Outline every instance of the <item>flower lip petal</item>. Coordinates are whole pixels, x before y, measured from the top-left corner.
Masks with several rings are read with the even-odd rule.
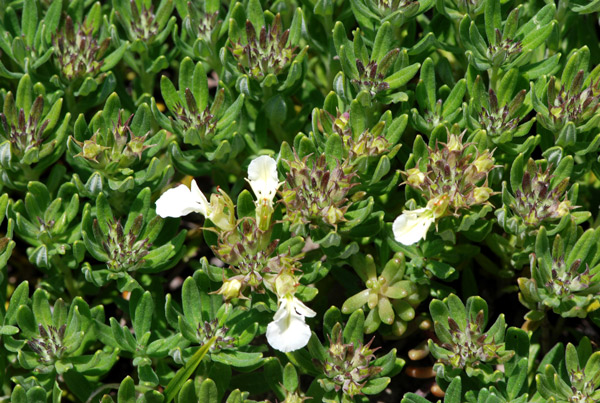
[[[297,350],[306,346],[311,336],[310,326],[305,323],[305,316],[312,317],[317,314],[300,301],[301,300],[289,295],[279,299],[279,308],[274,316],[274,320],[268,325],[266,335],[268,343],[274,348],[283,352],[289,352]]]
[[[156,211],[158,215],[164,218],[167,217],[180,217],[194,212],[198,212],[204,215],[208,214],[207,213],[208,202],[202,193],[198,188],[194,180],[192,181],[192,191],[185,185],[180,185],[174,188],[168,190],[160,196],[156,203]]]
[[[309,326],[304,321],[304,317],[291,315],[269,323],[266,334],[267,340],[272,347],[280,351],[285,353],[297,350],[303,348],[308,342],[311,336],[311,331]]]
[[[278,180],[277,167],[276,161],[272,158],[268,156],[260,156],[251,161],[248,167],[248,176],[247,180],[256,196],[259,199],[265,199],[272,201],[275,196],[277,190],[281,184]]]

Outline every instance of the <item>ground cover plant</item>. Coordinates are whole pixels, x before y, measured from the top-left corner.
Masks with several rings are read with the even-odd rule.
[[[543,402],[588,403],[600,401],[600,93],[599,0],[106,0],[0,0],[0,300],[0,402],[343,402],[462,403]]]

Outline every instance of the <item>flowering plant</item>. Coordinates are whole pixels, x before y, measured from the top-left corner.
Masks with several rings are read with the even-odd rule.
[[[596,38],[600,0],[235,0],[0,0],[0,369],[0,402],[287,402],[521,403],[598,401],[600,342],[600,184],[600,54]]]

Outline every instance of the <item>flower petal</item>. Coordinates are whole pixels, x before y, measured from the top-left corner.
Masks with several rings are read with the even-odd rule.
[[[311,331],[309,326],[304,321],[304,317],[299,315],[287,314],[282,317],[278,320],[272,322],[268,324],[266,335],[268,343],[274,348],[284,353],[294,351],[304,347],[308,342],[311,336]]]
[[[272,200],[275,196],[276,192],[280,185],[278,178],[276,161],[272,158],[268,156],[261,156],[251,161],[248,167],[248,181],[253,191],[258,199],[265,199]]]
[[[412,245],[425,238],[430,225],[435,221],[431,209],[425,208],[415,210],[409,210],[397,217],[393,224],[394,237],[396,241],[405,245]]]
[[[210,210],[209,202],[203,193],[199,188],[195,180],[191,180],[191,192],[193,197],[196,202],[202,206],[203,210],[204,211],[198,211],[205,216],[207,216]]]
[[[274,320],[268,325],[266,335],[268,343],[274,348],[283,352],[288,352],[297,350],[306,346],[311,336],[310,326],[305,323],[305,316],[312,317],[317,314],[305,305],[299,299],[288,294],[287,296],[279,299],[279,308],[274,316]]]
[[[180,217],[193,212],[198,212],[204,215],[207,213],[206,206],[202,201],[197,192],[201,193],[194,181],[191,186],[195,188],[193,193],[186,185],[180,185],[163,193],[156,202],[156,213],[163,218],[168,217]],[[204,200],[207,204],[205,197]]]
[[[305,317],[308,317],[312,318],[312,317],[316,316],[316,312],[306,306],[302,301],[295,297],[293,299],[294,308],[296,313]]]

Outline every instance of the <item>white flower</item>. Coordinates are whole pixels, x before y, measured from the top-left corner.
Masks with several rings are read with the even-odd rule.
[[[275,196],[277,190],[281,184],[278,180],[277,168],[276,161],[272,158],[268,156],[261,156],[251,161],[248,167],[248,176],[247,180],[256,196],[259,201],[265,199],[271,202]]]
[[[305,317],[314,317],[316,313],[295,297],[288,294],[284,297],[279,299],[279,307],[272,322],[268,324],[266,335],[268,343],[274,348],[284,353],[294,351],[304,347],[308,342],[311,336],[311,332],[310,328],[305,322]]]
[[[225,231],[230,231],[234,229],[236,225],[233,203],[229,197],[223,190],[219,190],[220,194],[211,194],[210,204],[194,180],[191,181],[191,189],[184,185],[180,185],[163,193],[156,202],[156,211],[159,216],[164,217],[180,217],[189,214],[193,212],[197,212],[209,219],[219,228]]]
[[[435,221],[433,210],[430,208],[426,207],[421,209],[404,211],[401,215],[397,217],[393,224],[393,229],[394,237],[396,241],[405,245],[411,245],[425,238],[430,225]]]
[[[191,189],[184,185],[180,185],[163,193],[156,202],[156,213],[163,218],[168,217],[180,217],[195,212],[200,213],[206,217],[209,213],[210,207],[208,201],[194,180],[191,181]]]

